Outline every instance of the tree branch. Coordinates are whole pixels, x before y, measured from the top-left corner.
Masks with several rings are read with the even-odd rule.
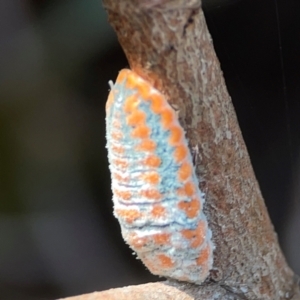
[[[198,286],[192,284],[166,281],[166,282],[151,283],[134,286],[113,289],[101,292],[97,292],[89,294],[62,299],[65,300],[159,300],[194,300],[199,299],[203,300],[222,299],[240,299],[238,298],[233,298],[235,294],[224,289],[220,286],[212,284],[205,286],[201,286],[201,290]]]
[[[281,251],[264,203],[238,124],[232,103],[227,91],[218,60],[215,53],[200,4],[200,0],[102,0],[109,16],[109,21],[114,28],[127,57],[132,70],[147,80],[167,97],[168,101],[178,110],[181,124],[185,129],[192,150],[198,149],[197,171],[201,189],[206,195],[205,210],[213,235],[214,249],[214,266],[207,281],[201,286],[182,283],[155,283],[107,291],[68,299],[226,299],[300,299],[299,290],[292,271],[288,266]]]

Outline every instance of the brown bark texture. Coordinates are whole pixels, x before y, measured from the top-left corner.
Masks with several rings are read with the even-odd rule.
[[[256,180],[231,100],[226,88],[219,62],[216,56],[201,7],[200,0],[102,0],[109,16],[109,21],[117,33],[119,41],[128,59],[130,68],[148,81],[167,97],[172,106],[178,111],[180,122],[186,131],[190,147],[197,154],[196,168],[201,190],[206,194],[205,211],[213,236],[214,248],[214,265],[207,280],[201,286],[170,281],[112,290],[69,299],[234,299],[258,299],[263,300],[300,299],[298,284],[282,253]]]
[[[193,284],[165,281],[167,282],[162,282],[143,284],[142,285],[117,288],[101,292],[97,292],[63,299],[61,300],[211,300],[228,299],[232,300],[237,299],[249,299],[225,289],[219,285],[213,284],[198,286]]]

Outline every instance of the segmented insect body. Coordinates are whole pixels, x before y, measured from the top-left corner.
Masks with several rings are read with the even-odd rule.
[[[178,121],[176,114],[161,93],[132,71],[125,69],[120,72],[116,82],[112,87],[106,106],[107,144],[112,182],[114,213],[120,223],[123,237],[151,272],[158,275],[199,284],[205,280],[213,264],[213,245],[211,241],[211,232],[208,226],[206,218],[203,212],[203,195],[199,189],[198,184],[184,132]]]

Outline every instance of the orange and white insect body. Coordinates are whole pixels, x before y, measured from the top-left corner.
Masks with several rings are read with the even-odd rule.
[[[162,94],[147,82],[130,70],[125,69],[120,72],[116,82],[112,87],[106,106],[107,145],[112,181],[114,212],[120,223],[123,237],[151,272],[158,275],[199,284],[203,282],[208,275],[213,263],[213,245],[211,239],[212,235],[203,211],[204,195],[199,189],[191,156],[183,130],[175,113]]]

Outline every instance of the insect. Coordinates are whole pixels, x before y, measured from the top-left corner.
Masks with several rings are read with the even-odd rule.
[[[203,282],[208,275],[213,263],[213,245],[211,239],[212,235],[203,211],[204,195],[199,188],[192,161],[183,129],[180,125],[176,114],[167,101],[165,96],[131,70],[124,69],[120,72],[115,84],[110,83],[111,89],[106,106],[107,147],[112,181],[114,212],[119,221],[124,239],[153,274],[199,284]]]

